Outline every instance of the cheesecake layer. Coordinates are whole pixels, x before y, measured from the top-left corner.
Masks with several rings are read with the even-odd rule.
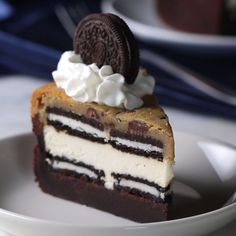
[[[167,187],[173,177],[173,173],[172,164],[166,160],[160,161],[143,157],[133,154],[125,153],[113,148],[110,144],[103,144],[94,142],[91,146],[91,141],[78,137],[70,135],[62,131],[58,131],[53,127],[48,125],[44,127],[44,139],[46,151],[53,156],[64,157],[68,160],[74,162],[82,162],[92,166],[97,169],[104,171],[105,175],[104,179],[105,185],[108,189],[113,189],[116,182],[116,180],[112,175],[112,173],[121,174],[129,174],[135,177],[141,178],[154,183],[163,188]]]

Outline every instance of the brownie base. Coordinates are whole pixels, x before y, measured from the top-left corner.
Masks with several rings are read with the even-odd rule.
[[[123,217],[141,223],[160,221],[167,220],[168,210],[168,203],[158,203],[142,197],[133,195],[126,192],[115,190],[108,190],[101,184],[92,181],[88,181],[86,177],[77,177],[63,174],[63,172],[57,172],[52,170],[45,161],[46,153],[37,146],[35,147],[34,168],[35,175],[41,189],[46,193],[68,200],[96,208],[97,209],[111,213],[117,216]]]

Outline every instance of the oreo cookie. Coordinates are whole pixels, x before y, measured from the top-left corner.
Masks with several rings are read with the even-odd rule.
[[[117,16],[112,14],[103,13],[101,14],[92,14],[88,16],[81,20],[76,30],[74,38],[74,49],[75,53],[80,54],[83,61],[87,64],[96,63],[100,67],[104,65],[110,65],[115,73],[120,73],[125,77],[126,83],[131,84],[135,81],[139,68],[139,51],[138,46],[132,33],[126,23],[122,19]]]

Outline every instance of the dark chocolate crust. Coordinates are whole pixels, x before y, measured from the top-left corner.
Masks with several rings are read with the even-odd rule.
[[[159,203],[143,197],[134,195],[121,190],[108,190],[102,185],[98,184],[96,180],[92,181],[87,179],[86,176],[76,177],[78,176],[68,175],[62,172],[55,172],[51,170],[45,161],[45,152],[41,150],[37,145],[35,149],[34,166],[34,171],[40,187],[44,192],[62,198],[76,202],[99,209],[100,210],[108,212],[118,216],[126,218],[134,221],[143,223],[148,222],[163,221],[167,219],[168,209],[168,203]]]

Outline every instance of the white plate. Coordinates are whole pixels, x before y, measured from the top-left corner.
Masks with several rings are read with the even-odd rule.
[[[171,46],[175,49],[183,50],[184,51],[189,50],[197,52],[226,53],[231,53],[236,52],[236,36],[215,36],[199,34],[190,33],[178,31],[171,28],[164,23],[158,14],[157,9],[155,4],[155,0],[103,0],[102,5],[102,10],[105,12],[110,12],[121,16],[127,23],[135,34],[141,39],[145,41],[161,45]]]
[[[191,236],[206,234],[212,232],[221,228],[236,218],[236,203],[229,203],[229,206],[222,207],[233,195],[236,188],[236,151],[233,147],[196,135],[180,132],[175,132],[176,146],[176,156],[174,192],[173,213],[174,220],[164,222],[145,224],[139,224],[90,208],[64,200],[56,198],[41,192],[34,181],[34,177],[32,171],[32,166],[34,139],[31,134],[24,135],[6,139],[0,141],[0,229],[18,236],[63,236],[94,235],[98,236],[119,235],[135,235],[139,236],[144,235],[149,236],[160,235],[164,236],[171,235]],[[184,215],[189,217],[184,218],[180,218]]]

